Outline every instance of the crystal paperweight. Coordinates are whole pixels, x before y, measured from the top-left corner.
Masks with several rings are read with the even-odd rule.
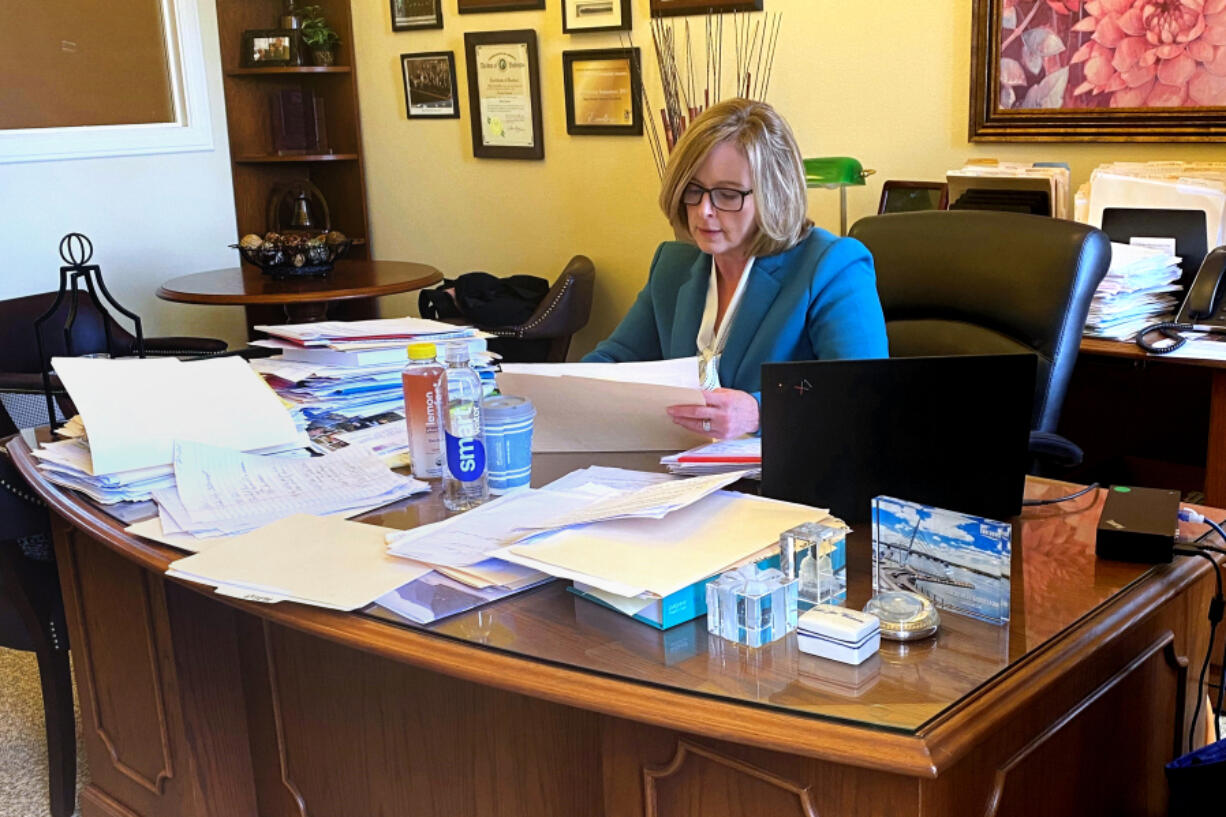
[[[797,579],[787,579],[780,570],[773,568],[762,569],[754,565],[748,565],[721,575],[707,584],[707,621],[708,631],[725,639],[754,647],[759,647],[777,640],[797,627]]]
[[[846,601],[846,535],[849,530],[845,523],[833,516],[819,522],[804,523],[789,530],[780,535],[781,568],[786,572],[791,565],[792,575],[799,579],[798,598],[800,609],[805,610],[817,604],[843,605]]]

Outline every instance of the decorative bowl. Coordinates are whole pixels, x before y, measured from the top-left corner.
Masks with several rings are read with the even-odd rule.
[[[243,259],[260,268],[264,274],[277,278],[323,276],[332,271],[335,260],[344,254],[353,242],[348,238],[328,242],[326,234],[312,236],[283,234],[274,236],[270,234],[257,246],[229,245],[238,250]],[[244,239],[244,244],[249,244],[249,237]]]

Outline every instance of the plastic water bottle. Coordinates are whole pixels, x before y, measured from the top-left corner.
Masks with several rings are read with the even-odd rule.
[[[446,463],[443,476],[443,499],[445,507],[454,511],[468,510],[486,501],[489,497],[483,420],[482,397],[483,391],[479,375],[469,366],[469,349],[466,343],[446,344],[445,359],[447,366],[444,378],[447,403],[444,419],[444,444]]]
[[[440,478],[444,468],[443,437],[443,380],[445,368],[436,361],[436,346],[432,343],[415,343],[407,347],[409,362],[402,374],[412,471],[415,477],[422,479]]]

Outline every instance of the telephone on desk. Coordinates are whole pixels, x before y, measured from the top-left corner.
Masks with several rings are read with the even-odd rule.
[[[1179,333],[1189,331],[1226,333],[1226,253],[1226,245],[1214,249],[1205,257],[1173,322],[1155,324],[1138,333],[1136,341],[1141,348],[1153,354],[1163,354],[1175,351],[1184,345],[1186,339]],[[1154,346],[1146,337],[1155,332],[1172,342],[1166,345]]]

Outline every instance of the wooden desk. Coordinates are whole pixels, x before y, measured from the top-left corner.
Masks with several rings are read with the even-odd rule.
[[[1204,491],[1206,504],[1216,507],[1226,507],[1226,362],[1221,361],[1173,357],[1148,354],[1133,343],[1093,338],[1083,338],[1080,348],[1082,354],[1100,358],[1128,360],[1142,367],[1153,365],[1194,370],[1208,378],[1208,431],[1205,443],[1205,466]],[[1177,393],[1161,395],[1137,395],[1138,400],[1148,398],[1156,403],[1165,400],[1176,406],[1184,395]],[[1156,411],[1152,422],[1175,424],[1177,419],[1163,417]]]
[[[438,270],[427,265],[408,262],[340,259],[330,274],[322,277],[279,279],[264,274],[253,266],[208,271],[171,279],[157,289],[157,296],[165,300],[192,304],[243,305],[248,308],[249,337],[254,337],[249,327],[261,323],[297,323],[325,320],[331,306],[337,302],[364,299],[369,303],[375,297],[418,290],[439,282],[443,276]],[[372,308],[369,315],[359,317],[374,317]]]
[[[1208,642],[1204,613],[1212,588],[1209,567],[1199,558],[1154,568],[1095,560],[1091,542],[1100,496],[1026,512],[1014,551],[1012,622],[1001,628],[949,614],[937,638],[904,647],[889,645],[859,670],[797,653],[794,635],[755,652],[707,636],[702,620],[662,633],[570,595],[559,582],[425,628],[287,604],[264,606],[227,600],[162,575],[177,552],[130,536],[91,503],[42,481],[23,442],[9,446],[17,466],[55,511],[55,540],[68,613],[92,780],[82,795],[83,817],[253,817],[395,815],[418,817],[792,817],[875,815],[1163,814],[1166,796],[1162,767],[1186,737],[1198,664]],[[369,515],[366,520],[403,528],[441,517],[438,493]],[[861,530],[849,549],[849,602],[860,606],[868,595],[868,548]],[[538,457],[538,478],[573,467],[574,459]],[[1031,494],[1057,494],[1067,486],[1034,480]]]

